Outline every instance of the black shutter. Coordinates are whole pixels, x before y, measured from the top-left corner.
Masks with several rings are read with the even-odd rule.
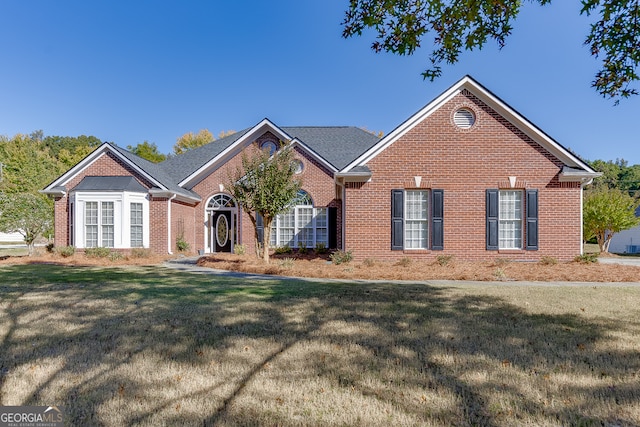
[[[263,218],[260,214],[256,212],[256,227],[258,238],[258,243],[264,243],[264,223]]]
[[[443,239],[443,190],[439,189],[434,189],[432,192],[432,205],[431,228],[432,231],[431,236],[431,250],[444,250]]]
[[[538,250],[538,190],[526,190],[526,250]]]
[[[486,192],[486,250],[498,250],[499,246],[498,237],[498,220],[499,198],[499,191],[496,189],[488,189]]]
[[[328,244],[328,248],[332,249],[337,248],[337,207],[329,207],[327,208]]]
[[[391,197],[391,250],[403,250],[404,237],[403,234],[403,219],[404,197],[404,190],[394,189],[396,190],[392,190]]]

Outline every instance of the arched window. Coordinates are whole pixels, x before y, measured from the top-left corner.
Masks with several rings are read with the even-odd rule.
[[[210,200],[207,206],[207,209],[234,208],[236,206],[235,202],[231,196],[227,194],[215,194]]]
[[[271,237],[270,242],[271,246],[288,246],[292,248],[312,248],[322,245],[328,248],[328,231],[327,208],[314,208],[312,198],[307,192],[300,190],[292,206],[289,211],[276,217],[272,224]]]

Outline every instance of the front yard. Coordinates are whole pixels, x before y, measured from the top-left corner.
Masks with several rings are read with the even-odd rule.
[[[266,279],[245,280],[211,275],[182,273],[158,267],[68,267],[52,265],[0,265],[0,405],[62,405],[71,425],[204,425],[495,425],[636,425],[640,423],[640,358],[640,291],[632,285],[558,286],[522,286],[512,282],[499,286],[431,286],[420,284],[356,283]]]

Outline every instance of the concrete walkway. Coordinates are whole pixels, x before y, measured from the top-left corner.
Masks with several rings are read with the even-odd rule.
[[[266,275],[221,270],[198,266],[197,261],[199,257],[182,257],[167,261],[163,264],[165,267],[181,271],[196,273],[207,274],[224,277],[232,277],[245,280],[291,280],[311,282],[367,283],[386,283],[423,284],[433,286],[507,286],[511,285],[524,286],[532,286],[553,287],[557,286],[582,287],[640,287],[640,275],[637,282],[571,282],[557,281],[547,282],[525,281],[468,281],[446,280],[408,281],[386,280],[340,279],[312,278]],[[630,259],[630,261],[639,261],[633,265],[640,266],[640,259]],[[606,259],[617,260],[621,258],[604,258],[599,261]],[[613,262],[605,262],[612,264]]]

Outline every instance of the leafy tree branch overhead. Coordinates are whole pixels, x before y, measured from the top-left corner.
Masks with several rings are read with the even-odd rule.
[[[424,78],[432,81],[442,75],[442,63],[452,64],[457,62],[462,51],[480,49],[489,41],[494,40],[501,49],[514,28],[512,24],[520,12],[523,1],[503,0],[351,0],[343,21],[343,37],[361,36],[366,29],[373,29],[376,38],[371,47],[376,52],[388,52],[400,55],[412,55],[424,43],[427,36],[432,36],[434,46],[429,56],[430,65],[422,74]],[[617,103],[620,99],[638,94],[638,88],[631,86],[640,79],[637,72],[640,61],[640,0],[582,0],[580,14],[599,16],[584,40],[593,56],[602,61],[602,65],[591,84],[602,97],[613,99]],[[552,0],[529,0],[540,5],[550,4]]]

